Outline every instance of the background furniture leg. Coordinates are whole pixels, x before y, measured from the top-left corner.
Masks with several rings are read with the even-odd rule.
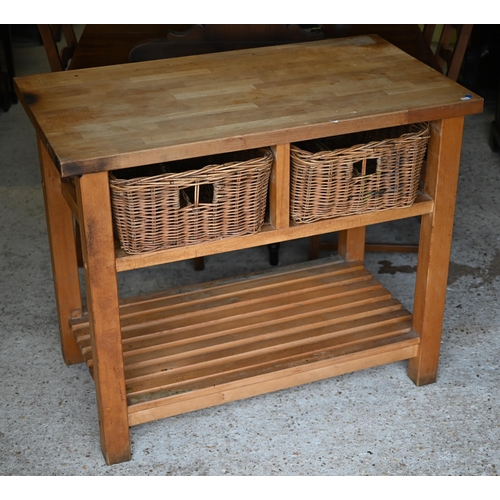
[[[73,317],[82,315],[82,303],[77,258],[74,235],[73,216],[61,192],[60,175],[42,142],[38,138],[38,147],[40,162],[46,214],[57,308],[62,352],[65,361],[68,365],[83,362],[83,357],[70,329],[69,320]]]
[[[200,271],[204,270],[204,257],[197,257],[193,259],[194,264],[194,268],[196,271]]]
[[[93,362],[93,376],[95,381],[102,450],[107,463],[112,464],[130,460],[130,443],[126,395],[117,284],[110,197],[107,172],[83,175],[77,184],[77,193],[83,252],[89,315]]]
[[[496,107],[495,114],[495,118],[491,125],[490,131],[489,144],[492,151],[497,152],[500,150],[500,83],[498,89]]]
[[[425,192],[436,201],[433,213],[422,216],[413,318],[413,328],[420,338],[418,356],[409,360],[408,374],[417,386],[436,382],[444,313],[455,204],[458,181],[463,124],[463,116],[432,123],[425,180]]]
[[[317,259],[319,254],[320,248],[320,235],[315,235],[310,238],[310,242],[309,259],[312,260]]]
[[[268,245],[269,257],[271,267],[272,266],[277,266],[279,263],[279,257],[280,243],[274,243]]]

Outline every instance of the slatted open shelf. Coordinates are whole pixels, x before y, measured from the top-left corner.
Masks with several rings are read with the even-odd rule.
[[[130,425],[297,385],[416,356],[419,339],[411,329],[411,314],[358,262],[345,262],[340,259],[324,259],[231,279],[184,287],[140,298],[123,300],[120,306],[126,383]],[[88,366],[92,369],[93,362],[88,319],[73,320],[72,329]]]

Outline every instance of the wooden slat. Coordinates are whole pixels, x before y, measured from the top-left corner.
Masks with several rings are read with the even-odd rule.
[[[124,354],[126,363],[133,363],[136,356],[160,357],[159,350],[174,352],[194,349],[197,344],[207,346],[217,345],[224,341],[230,341],[232,336],[240,338],[250,338],[254,335],[272,334],[278,328],[284,328],[284,323],[306,327],[310,323],[318,320],[319,314],[334,311],[352,304],[356,305],[386,300],[391,297],[389,293],[381,288],[381,284],[373,280],[365,280],[362,287],[355,288],[351,284],[335,292],[335,303],[330,304],[333,296],[325,292],[322,300],[291,301],[289,305],[278,307],[268,301],[264,307],[259,307],[238,315],[238,310],[232,311],[227,317],[216,312],[215,321],[213,311],[207,312],[205,317],[186,315],[169,318],[148,328],[141,324],[136,325],[128,338],[123,341]],[[79,344],[85,357],[89,357],[91,352],[90,336],[81,331],[77,333]]]
[[[253,329],[263,332],[268,330],[272,332],[278,322],[306,320],[322,311],[331,311],[348,305],[391,298],[390,294],[382,289],[380,283],[374,280],[364,280],[364,282],[338,287],[335,291],[322,289],[319,293],[319,299],[306,291],[300,296],[292,300],[286,295],[273,300],[266,296],[256,307],[252,304],[243,304],[223,313],[207,304],[204,313],[193,316],[192,314],[180,314],[169,317],[167,310],[164,321],[146,325],[141,323],[133,326],[128,337],[123,339],[124,354],[127,358],[132,353],[160,346],[164,341],[172,348],[194,342],[207,341],[212,338],[218,338],[224,330],[230,333]],[[90,348],[90,336],[80,334],[80,342],[84,352]],[[203,321],[202,325],[197,324],[199,320]],[[336,303],[330,303],[334,297]]]
[[[381,285],[374,280],[364,280],[361,287],[347,285],[335,291],[336,304],[327,304],[334,295],[323,289],[320,299],[308,298],[291,300],[283,297],[273,301],[265,300],[259,305],[252,304],[245,310],[245,304],[230,311],[207,308],[204,314],[182,314],[169,317],[167,312],[164,320],[147,323],[138,323],[129,328],[127,337],[123,341],[124,357],[128,357],[141,351],[159,350],[166,341],[170,349],[196,342],[209,342],[220,337],[222,330],[231,333],[246,331],[246,335],[251,336],[251,329],[272,332],[278,323],[293,317],[304,322],[310,321],[321,310],[334,310],[351,302],[358,303],[365,301],[374,302],[391,296],[386,292],[380,292]],[[90,336],[85,329],[80,329],[75,332],[83,354],[87,357],[91,350]],[[203,322],[200,326],[197,321]]]
[[[228,371],[239,370],[246,370],[262,363],[276,363],[292,355],[305,349],[306,354],[311,352],[312,346],[319,343],[324,337],[326,342],[320,344],[322,349],[327,349],[329,338],[339,336],[338,325],[349,325],[349,329],[359,320],[371,326],[377,321],[372,317],[401,311],[401,306],[396,300],[375,306],[371,305],[350,308],[339,313],[318,313],[316,323],[309,318],[297,322],[292,318],[282,324],[276,325],[274,330],[251,332],[255,334],[243,339],[238,335],[220,339],[216,350],[212,346],[206,347],[204,343],[195,350],[191,344],[186,349],[172,355],[167,352],[165,356],[151,360],[139,362],[127,366],[126,377],[130,392],[158,386],[169,385],[187,377],[203,378],[214,375],[220,377],[225,376]],[[410,319],[409,313],[405,312],[406,319]]]
[[[305,282],[312,279],[317,280],[325,279],[327,284],[336,276],[364,270],[362,263],[353,261],[346,263],[338,257],[331,257],[326,259],[330,265],[324,275],[318,275],[318,269],[324,270],[325,259],[312,262],[305,269],[303,264],[291,265],[281,268],[274,268],[229,278],[225,278],[199,284],[187,285],[157,292],[153,292],[142,296],[125,298],[120,300],[121,315],[126,316],[147,310],[151,310],[168,305],[175,305],[190,301],[210,300],[216,297],[221,297],[233,294],[237,291],[252,293],[252,289],[258,286],[260,289],[280,287],[283,281]],[[89,321],[84,318],[75,318],[72,323],[75,328]],[[250,287],[247,283],[253,283]]]
[[[289,372],[293,379],[299,374],[299,380],[309,380],[309,372],[329,373],[340,358],[343,369],[363,363],[370,367],[379,362],[369,354],[375,352],[383,359],[385,350],[395,359],[406,359],[416,354],[419,338],[411,331],[411,316],[359,262],[341,262],[336,258],[305,263],[235,279],[221,280],[211,284],[190,286],[136,300],[128,299],[121,307],[125,377],[131,422],[141,423],[157,413],[177,411],[170,404],[170,397],[183,395],[182,409],[190,400],[192,409],[198,408],[203,400],[209,405],[217,396],[211,392],[214,386],[230,385],[236,397],[239,387],[243,389],[262,377],[270,377],[262,387],[273,386],[273,378],[288,387],[296,384],[282,375]],[[74,333],[89,367],[93,365],[88,325],[80,319],[73,322]],[[157,410],[157,399],[168,399],[163,410]],[[136,404],[141,406],[140,418],[133,409]]]
[[[285,344],[265,355],[260,352],[252,353],[232,359],[222,359],[215,363],[208,363],[174,369],[168,378],[153,375],[127,379],[127,393],[129,404],[137,402],[136,396],[143,401],[156,399],[160,392],[170,391],[176,393],[180,391],[191,392],[228,382],[242,380],[266,373],[278,373],[282,370],[303,365],[304,369],[318,361],[329,359],[334,363],[334,358],[346,354],[350,354],[369,350],[377,346],[388,345],[400,340],[402,335],[406,340],[412,339],[415,346],[419,343],[416,335],[410,331],[410,318],[407,312],[400,323],[386,327],[377,328],[378,324],[364,320],[364,331],[342,335],[324,334],[324,338],[316,342],[303,340],[303,342],[292,345]],[[352,322],[348,327],[355,331]]]
[[[243,302],[247,308],[251,303],[255,309],[260,310],[263,302],[275,297],[282,302],[284,307],[289,307],[288,302],[296,295],[307,295],[307,301],[316,296],[323,298],[321,291],[327,288],[342,286],[352,283],[369,280],[371,276],[369,272],[363,269],[360,263],[353,262],[344,267],[337,266],[330,271],[322,275],[312,275],[308,272],[287,274],[283,278],[276,274],[269,278],[263,277],[224,286],[214,287],[212,291],[208,289],[196,290],[190,293],[180,293],[153,300],[140,301],[135,304],[122,305],[120,309],[122,333],[124,339],[134,337],[128,333],[139,323],[143,332],[152,324],[163,323],[168,317],[168,321],[187,316],[192,320],[199,312],[209,308],[213,311],[219,311],[223,312],[229,310],[233,313],[238,305]],[[78,319],[73,322],[75,330],[83,328],[88,332],[88,324],[82,319]],[[282,287],[286,284],[286,292]]]
[[[336,294],[336,304],[328,304],[332,297],[328,295],[321,301],[297,302],[293,301],[289,307],[274,308],[267,306],[244,316],[239,316],[233,313],[227,321],[218,321],[211,324],[204,323],[202,330],[184,320],[185,325],[173,330],[164,330],[157,333],[144,336],[139,336],[133,339],[124,341],[125,355],[130,363],[133,356],[165,347],[171,352],[182,349],[194,348],[195,344],[211,345],[218,342],[223,331],[227,335],[237,335],[238,339],[252,336],[252,332],[263,334],[267,331],[271,333],[276,329],[276,325],[281,324],[286,320],[291,321],[298,321],[315,315],[321,310],[335,310],[344,306],[348,303],[360,304],[367,301],[372,302],[388,297],[387,293],[383,294],[380,290],[381,285],[372,279],[363,290],[368,291],[356,290],[350,285],[348,292]]]
[[[227,382],[218,386],[206,388],[195,392],[180,391],[176,393],[172,391],[166,391],[166,394],[158,394],[158,399],[135,403],[129,407],[129,422],[131,426],[154,420],[225,403],[324,379],[363,369],[412,358],[416,355],[417,343],[413,335],[408,335],[409,339],[400,338],[392,344],[385,343],[382,347],[374,347],[369,351],[362,351],[337,357],[333,363],[331,359],[322,360],[312,365],[305,365],[293,366],[278,372],[274,371],[246,379]]]

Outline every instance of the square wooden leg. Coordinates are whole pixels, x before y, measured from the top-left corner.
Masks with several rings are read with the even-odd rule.
[[[422,217],[415,296],[414,302],[413,329],[421,338],[417,357],[410,359],[408,371],[410,377],[418,386],[435,382],[437,375],[449,264],[460,157],[464,117],[459,117],[432,123],[425,179],[425,191],[435,200],[434,211]]]
[[[72,317],[81,315],[82,307],[76,248],[74,234],[73,215],[61,192],[60,175],[40,138],[38,146],[45,203],[45,207],[53,274],[62,352],[64,360],[68,365],[82,362],[83,358],[69,326],[69,321]]]
[[[338,254],[347,261],[358,260],[356,261],[364,262],[365,250],[366,227],[363,226],[338,232]]]
[[[102,450],[107,463],[112,464],[130,460],[130,442],[124,371],[115,259],[108,176],[107,172],[83,175],[77,183],[77,203],[80,212],[79,216],[88,302],[93,363],[93,374],[95,382]]]

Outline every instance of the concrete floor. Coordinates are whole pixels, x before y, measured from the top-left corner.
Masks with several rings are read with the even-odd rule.
[[[497,476],[500,466],[499,384],[500,380],[500,218],[500,156],[488,148],[489,125],[493,119],[494,101],[488,98],[484,114],[466,118],[458,198],[438,383],[417,388],[406,375],[406,362],[396,363],[131,428],[132,461],[107,467],[101,454],[93,382],[85,365],[66,367],[60,353],[49,253],[34,131],[19,103],[0,115],[0,379],[0,474],[21,476],[84,475],[150,475],[347,476],[472,475]],[[266,247],[206,258],[206,271],[195,272],[190,261],[119,275],[122,295],[226,276],[269,267]],[[367,254],[367,266],[406,306],[411,309],[417,256],[410,254]],[[28,40],[14,46],[17,75],[49,71],[43,48]],[[389,241],[415,241],[419,225],[414,219],[402,223],[369,228],[368,238]],[[307,260],[308,239],[282,244],[281,265]]]

